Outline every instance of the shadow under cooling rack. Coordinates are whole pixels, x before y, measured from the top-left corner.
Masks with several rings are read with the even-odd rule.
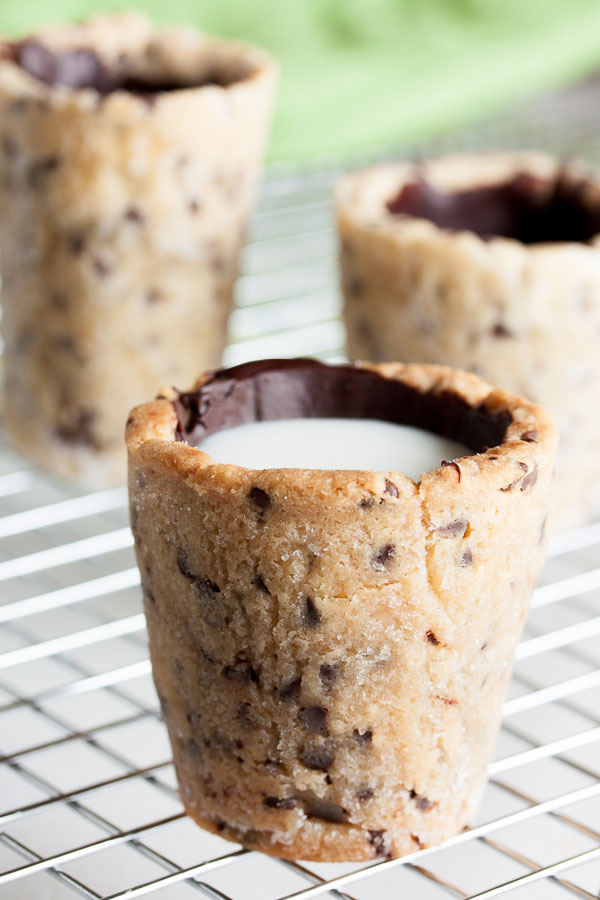
[[[221,900],[274,900],[315,897],[396,900],[494,897],[505,893],[515,900],[558,900],[569,897],[598,898],[600,885],[600,523],[555,537],[521,644],[490,781],[477,822],[441,848],[424,850],[399,860],[364,865],[285,862],[248,852],[200,830],[182,813],[149,666],[139,588],[122,488],[83,495],[41,475],[0,444],[0,897],[4,900],[65,900],[75,897],[131,899],[150,895],[171,900],[204,896]],[[280,168],[268,179],[245,254],[226,363],[264,356],[312,355],[332,360],[343,356],[330,203],[331,181],[341,167],[333,164],[327,171],[301,172]],[[593,83],[532,104],[501,119],[445,138],[424,151],[492,146],[539,146],[600,160],[598,85]]]

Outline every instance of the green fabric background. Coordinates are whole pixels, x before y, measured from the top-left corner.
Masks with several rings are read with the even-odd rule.
[[[271,159],[307,159],[327,153],[355,152],[377,146],[397,145],[491,113],[513,101],[577,77],[600,63],[600,2],[596,0],[212,0],[144,0],[138,4],[158,21],[193,23],[209,31],[256,41],[269,49],[280,59],[282,70],[278,106],[270,153]],[[0,0],[0,30],[15,36],[43,22],[80,17],[94,11],[122,8],[123,3],[98,5],[90,0]]]

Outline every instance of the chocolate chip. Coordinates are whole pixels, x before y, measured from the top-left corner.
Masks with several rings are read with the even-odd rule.
[[[303,727],[307,729],[310,733],[317,734],[327,734],[328,732],[326,721],[328,713],[327,708],[318,706],[311,706],[300,710],[299,715],[299,719]]]
[[[434,807],[436,804],[423,795],[419,795],[414,789],[410,789],[410,797],[415,803],[418,809],[423,811],[427,811]]]
[[[74,357],[74,359],[81,363],[86,359],[75,339],[70,335],[57,335],[51,342],[54,349],[58,352],[65,353]]]
[[[14,351],[19,354],[23,354],[29,351],[34,343],[34,336],[31,330],[28,330],[18,333],[15,337],[13,345]]]
[[[271,593],[264,580],[263,577],[257,574],[253,579],[252,583],[259,591],[268,595]]]
[[[441,465],[443,467],[452,467],[456,470],[458,478],[458,482],[461,482],[462,475],[460,467],[456,461],[452,461],[442,460]]]
[[[500,322],[497,322],[491,330],[491,334],[496,338],[514,338],[514,334],[507,326]]]
[[[220,587],[214,582],[207,578],[196,577],[194,580],[194,588],[198,596],[202,598],[221,592]]]
[[[277,693],[279,698],[282,700],[295,702],[298,698],[302,682],[302,678],[298,677],[280,688]]]
[[[322,745],[320,746],[310,746],[303,748],[300,758],[303,764],[308,768],[313,770],[326,771],[330,768],[334,761],[335,757],[334,751],[328,746]]]
[[[195,214],[199,212],[200,208],[200,203],[195,199],[191,199],[188,203],[188,209],[191,214]]]
[[[206,663],[212,666],[217,665],[216,661],[208,652],[205,647],[204,648],[197,638],[192,639],[194,646],[194,648],[197,654],[198,660],[202,659]]]
[[[55,52],[36,40],[30,39],[17,46],[16,58],[20,66],[33,77],[49,85],[62,84],[73,88],[92,87],[101,92],[116,89],[117,85],[113,84],[110,76],[95,51],[84,48],[67,49]]]
[[[244,729],[249,730],[253,729],[253,724],[251,712],[251,707],[249,703],[243,702],[238,706],[237,718],[240,724]]]
[[[83,409],[74,412],[71,421],[59,424],[56,429],[57,436],[66,442],[73,444],[80,444],[98,449],[98,442],[93,432],[93,427],[96,420],[96,414],[93,410],[87,409]]]
[[[60,157],[56,154],[51,154],[38,160],[31,165],[28,176],[30,184],[34,188],[41,188],[49,175],[55,172],[59,167],[61,163]]]
[[[528,430],[521,434],[520,437],[521,441],[536,443],[539,438],[539,432],[536,430]]]
[[[227,609],[221,600],[217,595],[221,593],[219,586],[207,578],[192,577],[192,587],[200,603],[200,614],[204,622],[208,625],[215,628],[224,628],[227,624]]]
[[[226,270],[227,266],[227,262],[225,256],[221,253],[214,250],[210,257],[210,265],[214,272],[221,274]]]
[[[353,729],[353,736],[357,743],[361,745],[368,745],[372,743],[373,734],[372,730],[368,729],[361,733],[358,729]]]
[[[103,258],[99,256],[95,256],[92,260],[92,264],[95,271],[98,276],[102,278],[107,277],[111,271],[111,267],[109,263]]]
[[[522,462],[518,463],[524,474],[507,485],[499,489],[503,492],[510,492],[518,488],[522,492],[534,486],[537,481],[538,475],[538,471],[537,464],[533,464],[531,471],[526,463]]]
[[[385,485],[384,492],[392,496],[392,497],[399,498],[399,492],[397,486],[390,480],[386,478],[385,481]]]
[[[385,837],[385,830],[368,830],[368,835],[369,843],[374,847],[375,857],[381,857],[388,856],[389,854]]]
[[[10,159],[14,159],[18,154],[18,145],[15,139],[11,136],[5,133],[2,138],[2,148],[4,153],[6,157]]]
[[[264,805],[270,808],[286,810],[290,810],[296,808],[298,805],[298,800],[292,797],[284,798],[280,798],[269,796],[264,799]]]
[[[310,628],[314,628],[318,627],[321,621],[321,615],[315,604],[314,600],[309,595],[305,599],[305,604],[303,612],[303,622],[306,627]]]
[[[467,548],[464,552],[459,559],[458,564],[459,567],[468,567],[472,566],[473,562],[473,558],[471,550]]]
[[[216,728],[209,736],[204,738],[204,743],[207,748],[214,750],[221,754],[228,756],[233,755],[233,746],[232,742],[228,736]]]
[[[189,568],[187,557],[184,551],[179,551],[177,558],[177,565],[181,573],[187,578],[193,581],[196,577]]]
[[[358,790],[357,794],[357,798],[361,803],[366,801],[373,796],[373,790],[369,788]]]
[[[186,714],[186,719],[192,730],[197,730],[200,724],[201,718],[201,714],[196,710],[190,709]]]
[[[259,675],[250,662],[246,660],[240,659],[233,664],[226,666],[223,673],[226,679],[243,684],[249,684],[251,683],[258,684],[259,680]]]
[[[137,224],[141,224],[145,221],[145,217],[139,208],[135,206],[128,206],[124,213],[124,218],[128,221]]]
[[[488,644],[486,640],[481,646],[480,649],[480,651],[484,651],[487,648]]]
[[[173,670],[178,679],[183,679],[185,672],[185,668],[182,662],[178,659],[174,657],[172,664]]]
[[[20,97],[11,102],[10,107],[10,113],[17,115],[21,115],[27,111],[28,105],[26,98]]]
[[[375,500],[373,496],[369,496],[361,499],[359,503],[359,507],[364,509],[368,509],[372,508],[375,504]]]
[[[345,280],[345,291],[351,296],[355,298],[362,296],[365,290],[365,283],[359,278],[355,276]]]
[[[531,470],[522,480],[520,490],[522,492],[531,488],[536,484],[538,477],[538,469],[535,462]]]
[[[396,548],[394,544],[388,543],[380,548],[374,556],[373,555],[372,564],[373,568],[378,571],[384,571],[385,569],[396,556]]]
[[[428,630],[426,633],[426,637],[429,642],[436,646],[440,645],[440,641],[433,632],[434,631]]]
[[[86,237],[83,232],[75,232],[67,237],[67,246],[70,253],[75,256],[80,256],[85,249]]]
[[[348,822],[348,812],[340,806],[324,798],[319,797],[311,791],[304,791],[301,795],[302,804],[306,815],[310,818],[318,818],[331,823],[342,824]]]
[[[331,664],[325,663],[320,666],[319,671],[319,677],[325,689],[329,689],[335,682],[339,674],[339,666],[336,664]]]
[[[156,288],[147,288],[145,295],[145,300],[148,305],[153,305],[159,302],[163,299],[163,295],[161,291]]]
[[[154,594],[149,587],[143,587],[143,595],[151,604],[156,605],[156,599]]]
[[[255,486],[250,489],[249,493],[249,497],[252,502],[263,513],[270,505],[271,499],[268,493],[262,489]]]
[[[467,520],[463,518],[457,518],[437,528],[436,531],[441,537],[445,538],[459,536],[463,536],[465,533],[469,524]]]
[[[520,483],[522,479],[528,471],[528,465],[522,462],[518,462],[518,464],[524,474],[500,489],[503,492],[509,492],[515,489]]]
[[[202,748],[194,739],[191,739],[186,742],[186,749],[189,754],[196,760],[203,760],[204,752]]]

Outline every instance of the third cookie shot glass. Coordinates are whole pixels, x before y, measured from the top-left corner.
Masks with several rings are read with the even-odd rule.
[[[468,824],[484,788],[516,646],[546,547],[545,525],[556,440],[555,426],[540,408],[470,375],[441,367],[412,365],[327,366],[310,360],[272,360],[247,364],[203,376],[190,393],[167,390],[158,400],[134,409],[127,427],[131,519],[142,580],[154,678],[170,736],[182,799],[189,814],[203,827],[250,848],[289,858],[356,860],[398,856],[448,838]]]
[[[122,433],[128,410],[165,383],[189,383],[201,368],[220,364],[243,236],[257,185],[276,81],[276,64],[258,48],[210,37],[186,28],[156,28],[141,14],[128,13],[95,18],[79,24],[48,28],[20,42],[0,44],[0,261],[5,373],[5,422],[8,435],[19,448],[58,473],[100,482],[125,481]]]
[[[557,528],[574,526],[600,514],[600,482],[597,476],[597,458],[600,451],[600,418],[594,413],[600,403],[600,369],[596,342],[600,327],[600,177],[581,162],[563,162],[541,153],[512,153],[444,157],[418,165],[406,164],[386,165],[346,176],[338,183],[336,197],[349,358],[439,363],[471,370],[493,383],[540,403],[553,415],[561,436],[557,464]]]

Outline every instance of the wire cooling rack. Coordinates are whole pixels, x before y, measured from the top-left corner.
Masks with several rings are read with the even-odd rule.
[[[139,589],[122,488],[82,494],[49,479],[0,444],[0,897],[5,900],[58,900],[154,896],[174,900],[203,896],[220,900],[279,900],[317,897],[392,900],[495,897],[506,892],[512,900],[557,900],[569,897],[598,898],[600,884],[600,523],[555,537],[518,652],[516,668],[488,788],[476,823],[441,848],[420,851],[402,859],[367,865],[315,864],[274,860],[206,834],[184,816],[177,795],[167,741],[151,679]],[[343,356],[329,195],[336,165],[323,172],[274,169],[265,187],[246,254],[226,362],[231,364],[259,356],[309,354],[331,359]],[[598,85],[593,81],[582,87],[527,106],[505,118],[443,139],[434,150],[511,144],[541,146],[600,160]]]

